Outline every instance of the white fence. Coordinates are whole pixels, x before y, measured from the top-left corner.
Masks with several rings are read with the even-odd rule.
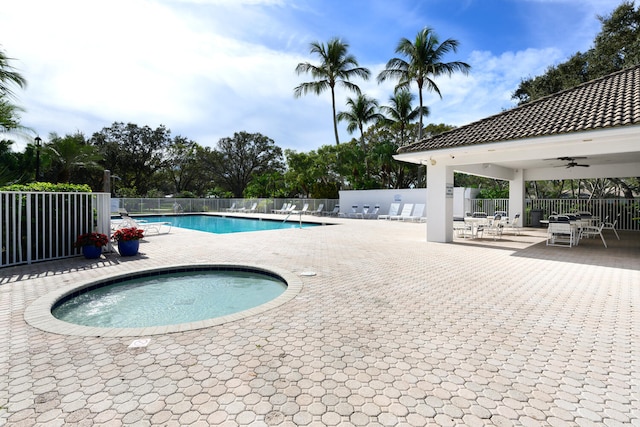
[[[37,192],[0,192],[0,204],[2,216],[0,220],[0,242],[2,250],[0,261],[0,267],[64,258],[78,255],[81,251],[73,245],[80,234],[95,231],[110,235],[110,195],[106,193],[59,193]]]

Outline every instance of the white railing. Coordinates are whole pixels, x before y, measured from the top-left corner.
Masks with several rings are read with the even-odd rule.
[[[335,205],[339,203],[339,199],[316,199],[282,198],[188,198],[182,199],[168,198],[122,198],[113,200],[113,213],[122,208],[131,214],[171,214],[217,212],[227,212],[233,205],[235,209],[248,209],[256,203],[256,213],[271,213],[272,209],[280,209],[284,203],[293,203],[300,209],[308,203],[308,212],[315,211],[322,204],[323,210],[331,211]]]
[[[602,219],[608,218],[608,222],[618,221],[616,228],[621,230],[640,231],[640,207],[640,198],[630,199],[614,199],[525,199],[524,226],[539,226],[539,220],[547,219],[552,213],[588,212]],[[509,199],[466,199],[465,204],[466,212],[485,212],[491,216],[497,211],[508,211]]]
[[[81,252],[73,246],[79,234],[94,231],[110,235],[110,195],[106,193],[60,193],[38,192],[0,192],[0,204],[2,215],[0,219],[0,243],[2,250],[0,260],[0,267],[23,264],[76,256]]]

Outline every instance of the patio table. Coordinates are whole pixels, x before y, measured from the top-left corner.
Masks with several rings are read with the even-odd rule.
[[[479,217],[465,217],[464,219],[465,223],[470,224],[472,233],[471,234],[471,238],[477,238],[478,232],[481,226],[487,226],[491,224],[491,217],[477,218]]]

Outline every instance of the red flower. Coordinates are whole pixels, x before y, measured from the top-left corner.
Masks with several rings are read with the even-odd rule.
[[[116,230],[111,238],[116,241],[123,241],[138,240],[143,238],[143,232],[144,230],[133,227],[131,228],[124,228]]]
[[[76,247],[89,246],[94,246],[99,247],[106,246],[109,240],[107,235],[101,233],[93,232],[88,233],[84,233],[79,236],[74,244]]]

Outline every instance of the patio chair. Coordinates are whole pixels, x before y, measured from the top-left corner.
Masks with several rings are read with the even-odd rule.
[[[358,218],[364,219],[366,214],[370,211],[371,207],[367,204],[368,205],[363,205],[363,208],[361,212],[356,212],[355,217]]]
[[[330,216],[338,216],[340,211],[340,207],[339,205],[335,205],[333,210],[331,211],[322,211],[323,215]]]
[[[229,212],[234,212],[236,209],[236,204],[235,202],[228,208],[226,208],[226,211]]]
[[[378,217],[378,214],[380,207],[379,205],[375,205],[374,208],[370,209],[369,210],[364,216],[364,219],[374,219]]]
[[[358,205],[352,205],[351,210],[348,212],[342,213],[342,212],[337,216],[342,217],[348,217],[353,218],[355,217],[358,210]]]
[[[620,214],[618,214],[615,221],[612,223],[607,221],[609,217],[605,217],[603,228],[603,230],[612,230],[615,234],[618,240],[620,240],[619,236],[616,230],[616,226],[618,221],[620,217]]]
[[[391,220],[403,220],[406,218],[410,218],[413,210],[414,204],[410,203],[408,203],[403,206],[401,213],[399,215],[395,215],[390,217]]]
[[[464,221],[464,218],[454,218],[453,223],[454,235],[457,237],[461,237],[466,239],[468,237],[473,237],[473,232],[471,224]]]
[[[388,214],[382,215],[378,215],[378,219],[389,219],[393,216],[399,215],[398,214],[400,207],[400,203],[394,203],[396,202],[392,203],[391,204],[389,208]]]
[[[289,212],[296,214],[304,214],[308,211],[309,205],[310,204],[306,203],[304,204],[302,209],[298,211],[294,210],[292,210]]]
[[[417,204],[414,206],[413,213],[407,218],[401,218],[404,220],[409,219],[413,221],[421,222],[426,220],[426,217],[422,216],[424,215],[425,204]]]
[[[580,231],[580,238],[588,238],[598,236],[600,237],[606,249],[608,247],[603,235],[602,236],[602,231],[604,227],[604,223],[601,223],[600,226],[583,226]]]
[[[286,211],[290,206],[290,204],[288,203],[283,203],[282,207],[279,209],[273,209],[272,208],[271,213],[280,214],[286,212]]]
[[[317,209],[314,211],[309,211],[308,214],[313,215],[321,216],[323,211],[324,205],[325,204],[319,204]]]
[[[256,211],[257,206],[257,202],[255,202],[250,206],[252,207],[248,208],[243,207],[239,209],[237,209],[237,212],[242,213],[255,213]]]
[[[129,216],[123,218],[123,220],[118,223],[114,230],[125,228],[135,228],[142,229],[146,235],[147,233],[154,232],[158,234],[168,234],[170,231],[173,223],[164,221],[158,222],[137,221],[133,218]]]
[[[501,220],[502,218],[501,214],[496,214],[490,224],[486,225],[482,225],[482,230],[478,230],[483,234],[486,233],[489,235],[493,236],[493,239],[501,238],[503,233],[504,225]]]
[[[520,231],[520,213],[518,213],[514,216],[513,220],[509,220],[505,226],[505,229],[508,229],[512,230],[515,235],[519,235]],[[504,229],[503,232],[505,231]]]

